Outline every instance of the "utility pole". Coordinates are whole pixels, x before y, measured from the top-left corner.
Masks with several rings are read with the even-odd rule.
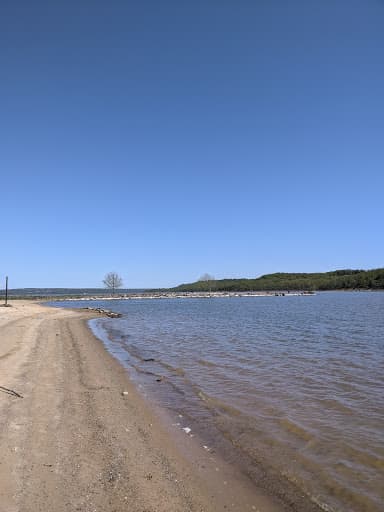
[[[7,306],[8,298],[8,276],[6,276],[6,281],[5,296],[5,306]]]

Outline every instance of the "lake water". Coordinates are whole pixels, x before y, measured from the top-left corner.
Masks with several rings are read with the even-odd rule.
[[[212,446],[219,447],[229,443],[233,448],[234,462],[245,461],[249,472],[261,462],[292,482],[326,510],[357,512],[384,511],[384,292],[319,293],[315,296],[251,297],[204,299],[120,300],[104,302],[67,302],[68,307],[100,306],[123,313],[120,319],[99,318],[91,321],[91,327],[146,392],[176,417],[182,416],[180,428],[188,425]]]

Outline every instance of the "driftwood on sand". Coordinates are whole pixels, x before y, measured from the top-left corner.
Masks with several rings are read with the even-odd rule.
[[[19,398],[23,398],[24,397],[15,391],[11,389],[1,386],[0,387],[0,391],[1,391],[5,393]]]

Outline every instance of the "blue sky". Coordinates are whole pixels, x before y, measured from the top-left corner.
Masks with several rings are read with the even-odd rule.
[[[383,266],[384,175],[384,1],[372,0],[211,1],[88,1],[46,2],[38,1],[0,2],[0,159],[1,229],[0,276],[9,274],[11,287],[74,286],[100,286],[105,273],[114,269],[121,274],[127,287],[167,286],[193,281],[206,271],[218,277],[253,277],[274,271],[325,271],[338,268],[372,268]]]

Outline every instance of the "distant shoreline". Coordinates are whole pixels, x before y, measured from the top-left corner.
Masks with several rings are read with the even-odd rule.
[[[278,291],[274,292],[211,292],[213,293],[205,292],[190,292],[178,293],[174,292],[154,293],[149,293],[131,294],[111,296],[91,296],[78,298],[72,297],[73,298],[59,299],[62,300],[84,301],[91,300],[130,300],[153,299],[205,299],[222,298],[245,297],[273,297],[280,296],[278,297],[289,296],[312,296],[316,294],[312,292],[287,292]]]
[[[38,300],[46,302],[49,301],[87,301],[91,300],[98,301],[159,299],[204,299],[246,297],[296,297],[300,296],[311,297],[320,293],[335,292],[363,293],[372,292],[384,292],[384,289],[340,289],[332,290],[298,291],[277,290],[269,291],[256,291],[206,292],[169,292],[165,291],[157,292],[153,291],[134,293],[117,293],[114,295],[100,293],[94,294],[68,293],[43,293],[37,288],[35,292],[31,290],[28,295],[23,295],[22,290],[11,290],[8,294],[9,299],[14,300]],[[0,294],[0,303],[4,298],[4,294]]]
[[[8,294],[14,300],[27,300],[60,301],[87,301],[92,300],[96,301],[156,299],[205,299],[222,298],[245,297],[278,297],[311,296],[316,295],[316,292],[302,291],[289,291],[275,290],[277,291],[263,292],[252,291],[246,292],[242,291],[224,292],[157,292],[151,292],[129,293],[111,295],[107,294],[92,294],[88,295],[72,294],[65,295],[55,294],[40,294],[37,292],[28,296],[15,294],[15,292]]]
[[[9,289],[9,296],[13,298],[33,298],[38,299],[63,298],[80,298],[86,300],[96,297],[101,300],[117,298],[152,298],[217,297],[250,296],[303,295],[310,295],[316,292],[335,291],[384,291],[384,267],[370,270],[360,270],[348,269],[319,273],[285,273],[281,272],[263,275],[257,278],[216,279],[208,274],[196,282],[183,284],[172,288],[115,288],[115,296],[109,289],[85,287],[79,288],[49,288],[45,287]],[[5,292],[1,291],[0,296],[4,296]]]

